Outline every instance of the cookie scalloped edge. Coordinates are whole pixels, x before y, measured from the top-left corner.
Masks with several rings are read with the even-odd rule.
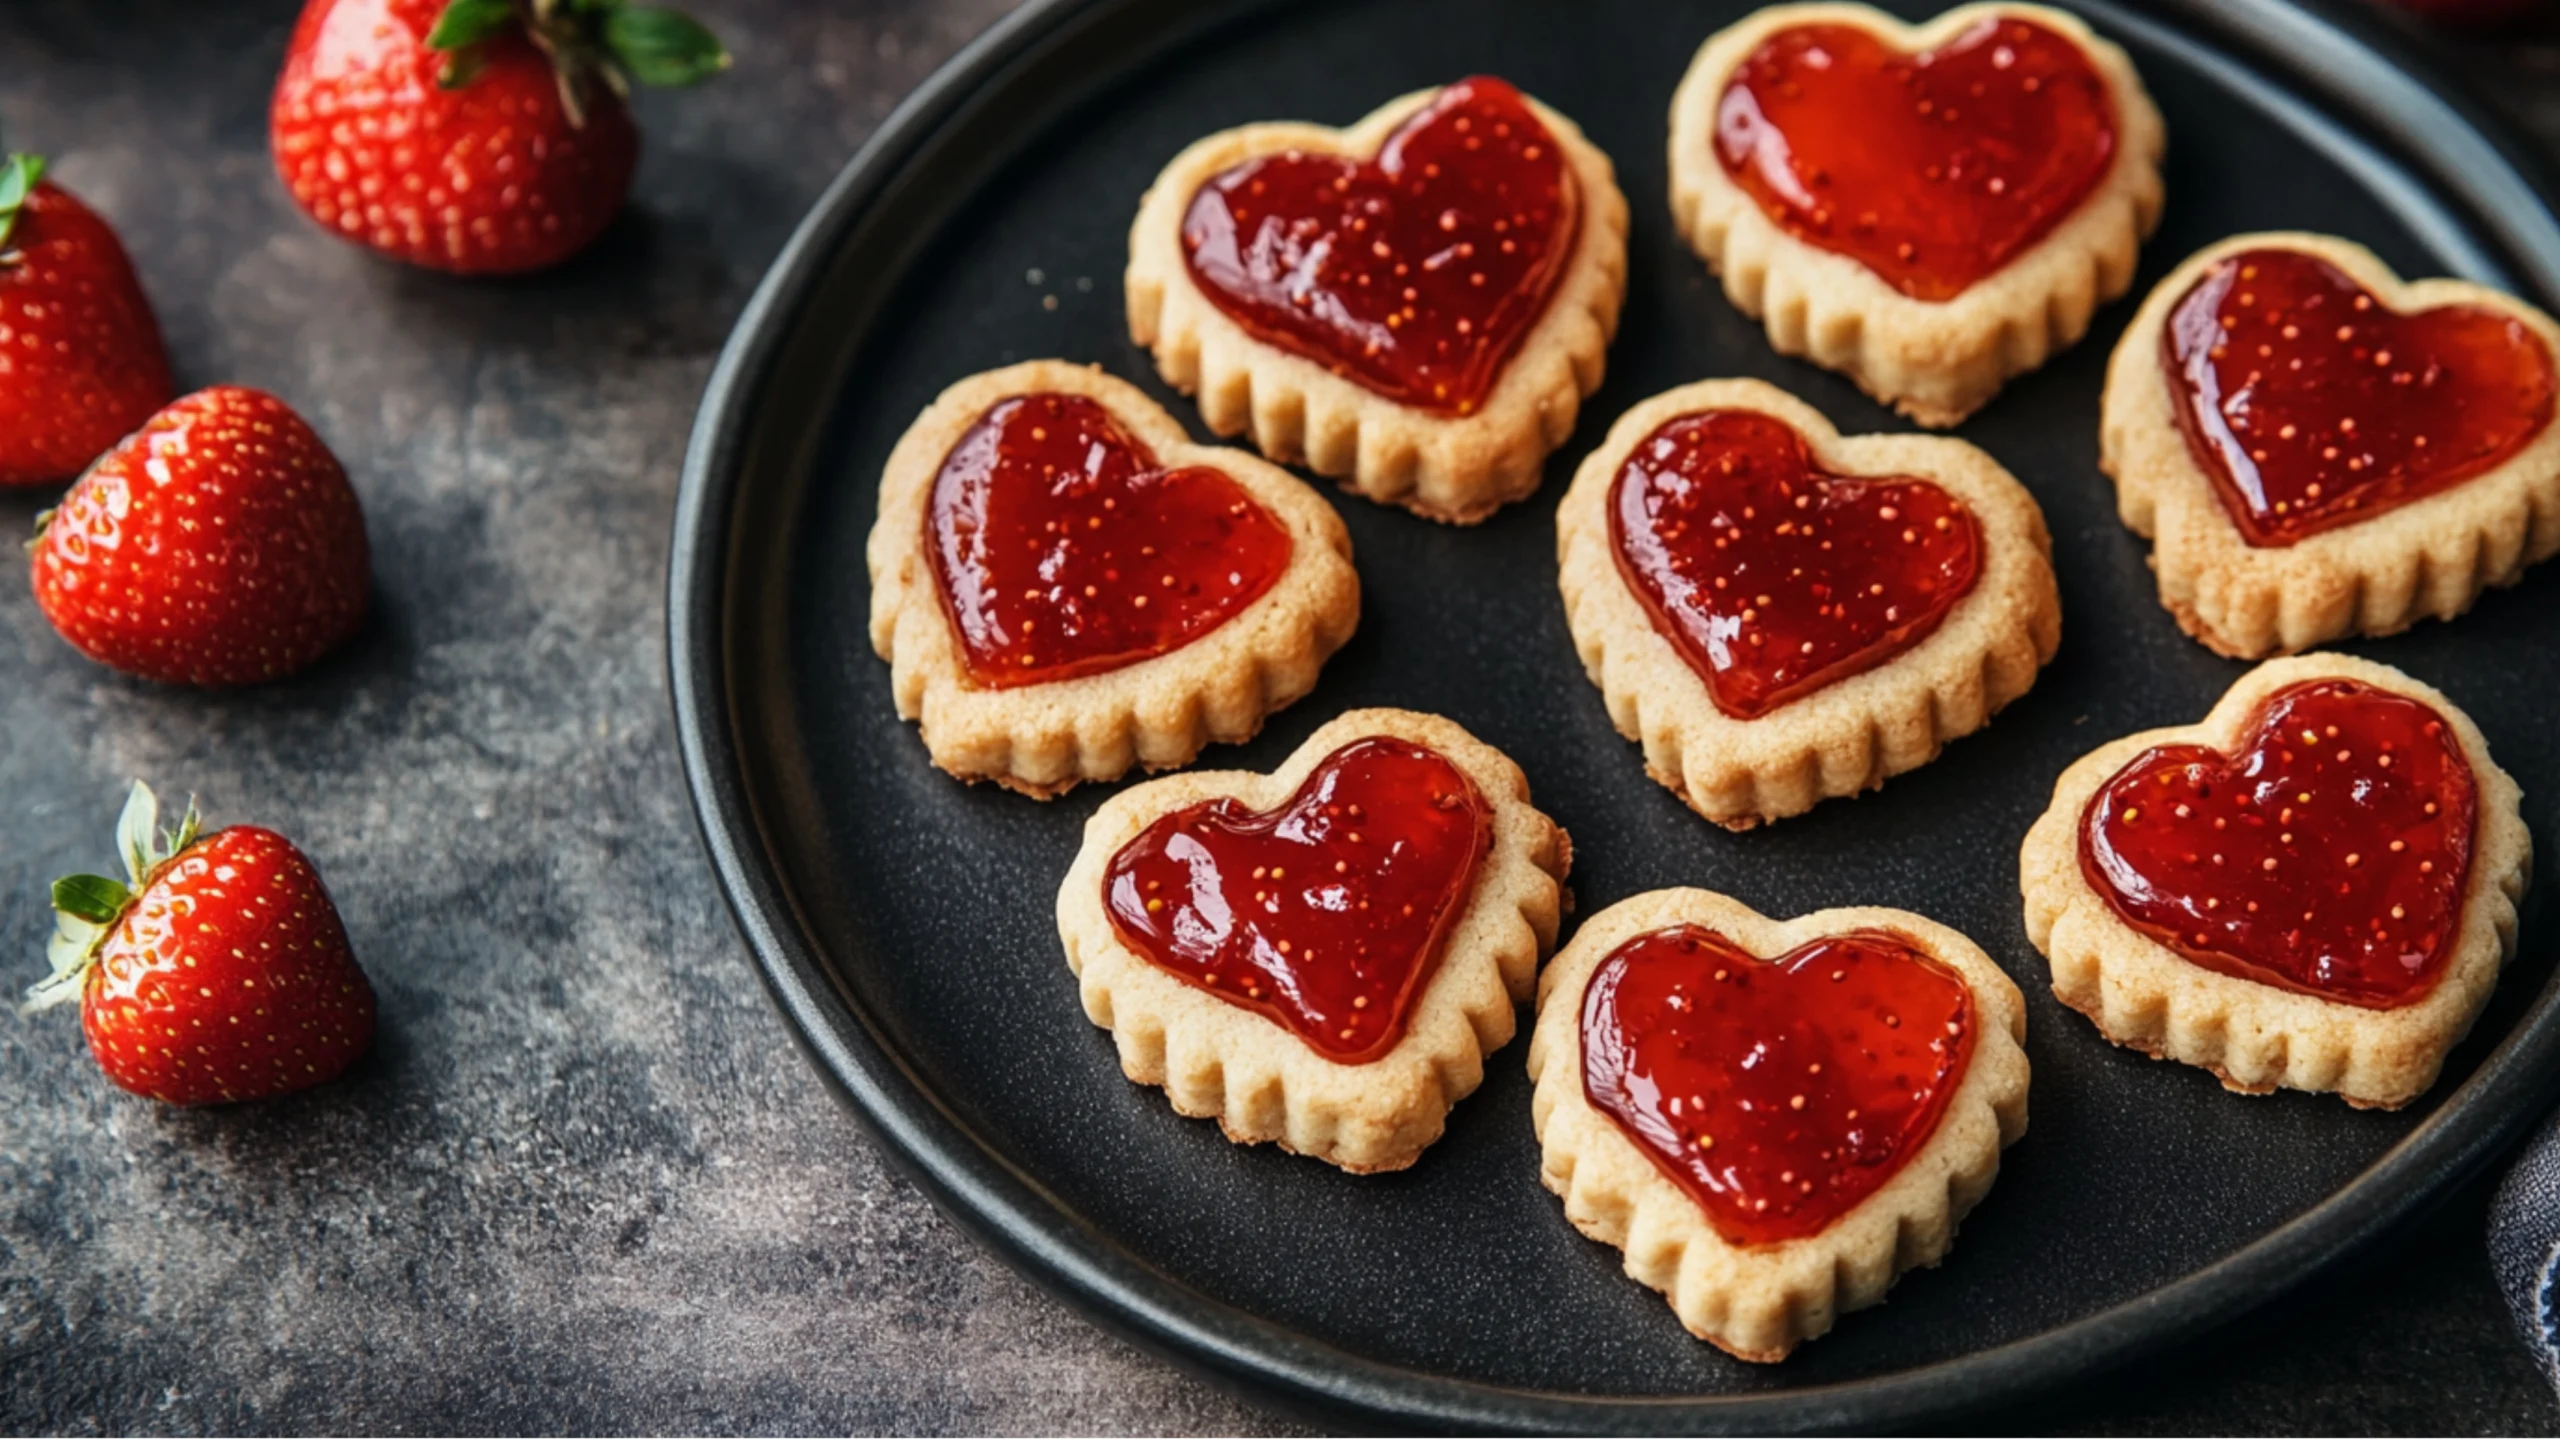
[[[2532,847],[2516,782],[2494,763],[2477,726],[2441,692],[2389,666],[2332,653],[2271,660],[2242,677],[2199,723],[2140,732],[2099,747],[2063,771],[2048,808],[2029,830],[2019,856],[2027,936],[2048,959],[2055,995],[2117,1045],[2205,1069],[2235,1093],[2266,1094],[2278,1088],[2336,1093],[2357,1108],[2399,1109],[2434,1085],[2446,1053],[2476,1021],[2515,945],[2518,904],[2530,878]],[[2474,772],[2478,802],[2472,865],[2457,945],[2436,987],[2416,1003],[2392,1009],[2363,1008],[2261,984],[2197,966],[2129,926],[2088,882],[2079,864],[2079,835],[2087,805],[2106,782],[2144,752],[2165,744],[2198,742],[2230,754],[2266,699],[2289,686],[2326,679],[2354,680],[2421,701],[2446,718]]]
[[[962,780],[985,780],[1046,800],[1082,782],[1114,780],[1138,764],[1156,771],[1187,764],[1212,740],[1239,744],[1256,734],[1267,717],[1311,691],[1326,660],[1348,640],[1360,620],[1360,589],[1346,528],[1329,503],[1288,472],[1239,449],[1194,444],[1179,423],[1134,386],[1092,367],[1037,359],[966,377],[942,391],[900,438],[883,470],[877,518],[867,543],[872,647],[891,665],[893,698],[901,718],[917,722],[933,763]],[[1293,544],[1289,565],[1262,596],[1224,623],[1178,648],[1107,672],[1009,689],[982,688],[969,682],[926,547],[926,514],[932,487],[952,447],[995,403],[1043,391],[1082,395],[1103,404],[1167,468],[1201,464],[1226,474],[1287,528]]]
[[[1773,348],[1845,374],[1869,394],[1929,428],[1951,428],[1992,398],[2009,379],[2037,368],[2085,335],[2097,307],[2125,293],[2134,278],[2140,245],[2157,225],[2165,200],[2160,168],[2167,138],[2162,120],[2126,53],[2068,13],[2024,3],[1967,4],[1915,26],[1863,4],[1813,3],[1765,7],[1713,36],[1702,46],[1676,90],[1671,110],[1670,187],[1674,222],[1696,253],[1722,277],[1725,293],[1738,310],[1763,320]],[[1854,25],[1909,53],[1934,49],[1981,20],[2015,17],[2060,34],[2079,46],[2106,82],[2115,102],[2118,144],[2109,171],[2068,216],[2008,263],[1946,302],[1904,296],[1858,260],[1791,236],[1727,175],[1714,150],[1717,110],[1731,74],[1778,31],[1811,24]]]
[[[2215,652],[2243,660],[2293,652],[2352,635],[2388,636],[2427,618],[2454,619],[2487,589],[2516,583],[2528,567],[2560,551],[2560,414],[2504,464],[2426,497],[2283,546],[2248,545],[2187,443],[2160,356],[2163,330],[2176,305],[2215,263],[2242,250],[2279,249],[2306,253],[2337,267],[2396,313],[2459,305],[2484,307],[2526,325],[2560,365],[2560,323],[2517,298],[2452,278],[2404,281],[2371,251],[2350,241],[2300,231],[2229,236],[2188,257],[2150,292],[2111,354],[2101,405],[2101,467],[2115,482],[2122,523],[2152,541],[2160,600],[2186,632]]]
[[[2060,645],[2061,613],[2045,521],[2032,495],[1988,454],[1959,439],[1921,435],[1842,436],[1820,412],[1772,384],[1743,379],[1700,381],[1653,396],[1628,410],[1580,466],[1558,512],[1559,583],[1577,650],[1619,733],[1641,745],[1648,773],[1711,822],[1739,830],[1806,811],[1825,798],[1856,794],[1933,760],[1946,743],[1982,728],[1998,710],[2027,691]],[[1820,467],[1842,476],[1907,476],[1938,485],[1965,503],[1982,527],[1982,569],[1975,585],[1921,642],[1869,670],[1844,678],[1751,720],[1737,719],[1717,709],[1706,683],[1658,628],[1618,566],[1607,507],[1624,460],[1648,434],[1679,415],[1725,408],[1757,410],[1793,426]]]
[[[1879,1303],[1902,1272],[1939,1263],[1952,1244],[1959,1222],[1994,1184],[2002,1150],[2026,1133],[2030,1066],[2023,1048],[2027,1014],[2020,990],[1980,947],[1957,931],[1906,911],[1874,907],[1837,908],[1779,922],[1714,891],[1683,888],[1642,893],[1588,918],[1541,979],[1539,1010],[1528,1053],[1543,1183],[1562,1199],[1567,1217],[1587,1237],[1621,1249],[1627,1275],[1662,1293],[1688,1332],[1742,1360],[1763,1363],[1782,1361],[1798,1343],[1826,1334],[1842,1313]],[[1973,1055],[1934,1132],[1887,1183],[1815,1235],[1766,1245],[1737,1245],[1723,1238],[1693,1200],[1612,1121],[1589,1103],[1582,1079],[1580,1021],[1584,992],[1598,965],[1629,939],[1681,924],[1700,924],[1765,959],[1809,941],[1858,929],[1882,929],[1904,937],[1957,973],[1970,989],[1979,1022]]]
[[[1400,96],[1344,130],[1293,121],[1250,124],[1209,135],[1180,152],[1149,186],[1132,226],[1125,289],[1130,335],[1152,351],[1164,381],[1196,397],[1205,423],[1218,435],[1248,434],[1263,455],[1336,479],[1364,497],[1447,523],[1472,524],[1539,487],[1545,457],[1570,438],[1584,397],[1599,387],[1625,291],[1628,208],[1610,161],[1570,119],[1531,98],[1529,104],[1559,142],[1579,186],[1582,218],[1574,250],[1543,313],[1506,364],[1481,408],[1464,416],[1442,416],[1388,399],[1308,358],[1253,337],[1199,291],[1183,256],[1180,229],[1192,199],[1215,175],[1254,158],[1294,150],[1373,158],[1393,130],[1440,92],[1436,88]]]
[[[1393,709],[1349,711],[1322,726],[1273,772],[1194,772],[1152,781],[1112,797],[1092,818],[1056,902],[1059,933],[1088,1018],[1112,1033],[1122,1070],[1135,1083],[1162,1088],[1178,1114],[1216,1119],[1231,1142],[1270,1143],[1358,1174],[1407,1168],[1443,1133],[1449,1111],[1482,1083],[1485,1058],[1514,1037],[1517,1007],[1531,998],[1538,964],[1556,943],[1572,854],[1568,835],[1532,804],[1526,777],[1508,757],[1446,718]],[[1490,806],[1493,843],[1396,1046],[1369,1064],[1345,1065],[1326,1058],[1276,1022],[1179,979],[1126,946],[1108,917],[1102,889],[1110,860],[1157,818],[1195,804],[1229,796],[1258,811],[1285,805],[1321,761],[1357,739],[1396,736],[1440,753],[1469,777]]]

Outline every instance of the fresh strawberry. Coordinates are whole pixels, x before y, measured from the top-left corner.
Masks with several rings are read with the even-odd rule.
[[[419,266],[467,274],[524,272],[555,264],[588,245],[625,201],[639,142],[625,102],[631,84],[686,85],[726,69],[730,59],[710,32],[683,15],[615,0],[307,0],[270,109],[275,162],[296,202],[318,222],[350,239]]]
[[[365,619],[371,582],[362,509],[342,467],[310,426],[280,400],[257,390],[219,386],[173,402],[99,460],[55,508],[39,518],[33,570],[34,593],[51,624],[75,647],[109,667],[162,682],[221,687],[275,679],[307,666],[352,636]]]
[[[90,1049],[108,1078],[128,1091],[170,1104],[195,1105],[274,1097],[334,1079],[367,1050],[375,1028],[376,996],[351,952],[344,926],[315,868],[291,842],[269,830],[241,825],[201,837],[193,802],[173,832],[158,829],[158,804],[148,786],[136,782],[118,825],[118,848],[130,882],[94,875],[68,877],[52,887],[57,929],[50,947],[52,974],[27,992],[30,1013],[78,998]]]
[[[45,160],[28,154],[0,154],[0,486],[26,486],[67,481],[171,397],[170,371],[158,325],[122,244],[106,222],[68,192],[44,180]]]

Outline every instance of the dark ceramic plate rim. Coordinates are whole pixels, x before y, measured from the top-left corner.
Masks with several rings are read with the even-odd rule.
[[[959,52],[900,105],[839,175],[787,245],[741,316],[707,387],[685,460],[669,567],[669,673],[681,755],[702,833],[726,897],[772,996],[818,1068],[939,1204],[996,1254],[1118,1331],[1262,1396],[1371,1425],[1536,1431],[1909,1429],[2049,1396],[2062,1386],[2221,1328],[2387,1236],[2501,1153],[2560,1090],[2560,976],[2477,1069],[2420,1127],[2332,1196],[2229,1256],[2128,1302],[2027,1339],[1893,1374],[1779,1393],[1656,1399],[1536,1392],[1444,1378],[1367,1360],[1214,1299],[1140,1261],[968,1131],[831,981],[779,878],[739,748],[736,718],[746,677],[731,667],[735,528],[777,371],[833,261],[871,206],[925,165],[946,124],[1017,64],[1081,28],[1142,7],[1147,0],[1032,0]],[[2278,72],[2405,156],[2479,218],[2526,291],[2560,299],[2560,227],[2523,146],[2405,61],[2387,59],[2364,24],[2280,0],[2161,0],[2146,8]],[[806,462],[811,434],[782,437],[783,464]]]

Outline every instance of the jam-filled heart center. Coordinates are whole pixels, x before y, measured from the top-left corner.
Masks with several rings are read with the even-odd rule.
[[[2396,313],[2327,260],[2294,250],[2262,249],[2233,254],[2212,265],[2176,304],[2162,335],[2161,358],[2188,448],[2249,545],[2282,546],[2434,494],[2499,466],[2544,432],[2553,418],[2553,359],[2540,337],[2514,316],[2469,305]]]
[[[2083,200],[2108,172],[2117,144],[2115,107],[2107,83],[2077,42],[2025,19],[1985,19],[1938,49],[1916,54],[1900,51],[1856,24],[1810,24],[1780,30],[1734,70],[1718,103],[1716,146],[1726,172],[1774,222],[1805,242],[1855,259],[1901,293],[1926,302],[1949,300],[2032,247]]]
[[[1158,468],[1154,456],[1098,402],[1075,394],[1039,393],[1004,399],[973,425],[946,457],[929,496],[926,538],[944,607],[972,682],[999,689],[1068,679],[1118,668],[1172,651],[1201,637],[1249,607],[1286,571],[1294,548],[1288,530],[1231,476],[1209,467]]]
[[[1976,517],[1954,495],[1934,483],[1910,477],[1843,477],[1818,468],[1794,427],[1752,410],[1717,410],[1675,417],[1638,443],[1621,467],[1610,500],[1611,534],[1619,568],[1661,632],[1705,682],[1715,706],[1733,718],[1754,719],[1805,694],[1883,663],[1924,640],[1979,579],[1982,541]]]
[[[1815,1235],[1882,1186],[1926,1145],[1962,1079],[1975,1042],[1972,992],[1956,973],[1900,934],[1860,930],[1818,940],[1763,961],[1711,930],[1684,924],[1630,939],[1601,962],[1584,994],[1581,1041],[1585,1095],[1695,1201],[1721,1236],[1735,1244],[1766,1244]]]
[[[1475,77],[1451,85],[1393,132],[1374,159],[1293,150],[1245,162],[1214,177],[1192,198],[1181,233],[1189,273],[1210,301],[1259,339],[1302,355],[1387,398],[1415,408],[1463,416],[1478,409],[1526,334],[1543,314],[1578,241],[1580,196],[1561,145],[1517,90],[1499,78]]]
[[[2263,703],[2235,755],[2191,743],[2148,750],[2106,782],[2083,815],[2079,856],[2086,879],[2127,923],[2197,965],[2224,974],[2363,1007],[2388,1008],[2415,1002],[2433,990],[2459,935],[2472,854],[2477,785],[2468,760],[2445,718],[2421,701],[2353,681],[2330,680],[2290,686]]]
[[[1184,981],[1279,1022],[1329,1060],[1354,1065],[1382,1057],[1402,1039],[1411,1008],[1436,968],[1451,927],[1465,910],[1491,843],[1491,811],[1473,783],[1446,756],[1404,739],[1371,736],[1348,744],[1321,761],[1283,806],[1258,813],[1229,797],[1194,805],[1159,818],[1113,857],[1104,882],[1107,909],[1117,932],[1138,953]]]

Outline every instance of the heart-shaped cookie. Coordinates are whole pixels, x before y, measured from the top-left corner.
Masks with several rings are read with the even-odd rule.
[[[1394,130],[1373,158],[1293,150],[1251,159],[1214,176],[1193,195],[1181,231],[1188,271],[1210,301],[1259,339],[1289,349],[1400,404],[1460,416],[1476,410],[1527,332],[1543,313],[1580,234],[1580,200],[1574,172],[1560,144],[1516,89],[1496,77],[1473,77],[1448,86]]]
[[[1762,961],[1711,930],[1687,924],[1638,936],[1604,958],[1586,989],[1581,1025],[1585,1096],[1694,1199],[1728,1243],[1767,1244],[1817,1234],[1888,1181],[1934,1132],[1971,1056],[1975,1032],[1970,992],[1960,977],[1900,936],[1879,930],[1827,936]]]
[[[1174,158],[1147,193],[1132,231],[1127,287],[1131,329],[1171,384],[1198,395],[1205,420],[1221,434],[1249,431],[1264,454],[1343,479],[1362,494],[1439,519],[1468,523],[1535,488],[1542,458],[1570,433],[1581,397],[1597,386],[1624,286],[1626,209],[1608,161],[1570,122],[1497,77],[1479,76],[1393,101],[1346,131],[1301,124],[1255,124],[1205,137]]]
[[[1936,1262],[1952,1241],[1955,1224],[1992,1184],[2001,1147],[2024,1133],[2028,1077],[2022,996],[1994,962],[1965,937],[1912,913],[1876,908],[1834,910],[1779,922],[1707,890],[1677,889],[1641,894],[1590,917],[1543,975],[1530,1063],[1544,1180],[1585,1235],[1624,1249],[1628,1274],[1662,1291],[1690,1331],[1745,1359],[1771,1361],[1828,1329],[1837,1314],[1879,1301],[1902,1269]]]
[[[2127,922],[2179,954],[2220,972],[2361,1006],[2392,1008],[2421,999],[2440,977],[2454,941],[2470,868],[2477,792],[2468,762],[2444,718],[2421,701],[2349,680],[2327,680],[2281,690],[2262,703],[2237,750],[2228,754],[2190,743],[2147,750],[2103,784],[2087,808],[2079,846],[2084,874]]]
[[[2068,768],[2020,852],[2028,935],[2050,959],[2056,994],[2117,1043],[2212,1070],[2230,1089],[2335,1091],[2359,1107],[2397,1107],[2423,1092],[2484,1003],[2513,944],[2516,900],[2531,866],[2516,786],[2493,762],[2475,726],[2442,694],[2385,665],[2322,653],[2271,662],[2245,676],[2200,724],[2133,735],[2101,747]]]
[[[1376,735],[1327,754],[1283,806],[1256,811],[1223,797],[1162,816],[1112,857],[1106,875],[1109,913],[1122,941],[1151,962],[1228,1003],[1268,1016],[1337,1064],[1376,1060],[1403,1039],[1410,1005],[1440,959],[1447,928],[1471,893],[1491,836],[1491,811],[1472,783],[1446,756],[1408,741]]]
[[[986,412],[952,450],[935,479],[929,510],[935,577],[972,679],[983,687],[1012,688],[1112,670],[1177,649],[1240,614],[1287,570],[1293,545],[1287,528],[1224,471],[1202,465],[1166,470],[1098,401],[1077,394],[1039,392],[1005,399]]]
[[[1181,427],[1132,386],[1089,368],[1036,360],[954,383],[907,430],[886,464],[869,549],[872,643],[890,665],[900,715],[918,720],[936,765],[1046,798],[1082,780],[1115,778],[1133,764],[1185,764],[1211,739],[1240,740],[1305,690],[1358,622],[1358,587],[1340,517],[1290,475],[1246,453],[1193,445]]]
[[[1446,719],[1394,710],[1351,711],[1320,728],[1273,774],[1186,772],[1121,792],[1096,812],[1058,897],[1059,930],[1091,1019],[1112,1031],[1128,1078],[1164,1088],[1178,1113],[1216,1118],[1235,1142],[1270,1142],[1360,1172],[1406,1167],[1441,1133],[1449,1108],[1480,1082],[1484,1055],[1506,1041],[1556,930],[1569,854],[1562,832],[1530,803],[1526,780],[1508,759]]]
[[[1981,529],[1962,502],[1938,485],[1917,478],[1833,475],[1813,463],[1800,432],[1763,411],[1736,409],[1683,413],[1638,442],[1619,470],[1609,509],[1617,562],[1657,625],[1704,680],[1718,709],[1747,720],[1904,652],[1931,633],[1980,578]]]
[[[1558,514],[1559,577],[1575,642],[1621,733],[1642,744],[1648,771],[1712,821],[1739,829],[1799,812],[1826,797],[1854,793],[1923,763],[2028,688],[2059,642],[2060,617],[2043,518],[2032,497],[1989,456],[1962,441],[1920,435],[1841,437],[1818,411],[1761,381],[1726,380],[1687,385],[1635,405],[1581,466]]]
[[[2533,330],[2509,312],[2475,305],[2444,305],[2404,314],[2382,303],[2335,264],[2301,250],[2266,248],[2226,254],[2199,275],[2170,311],[2159,351],[2181,430],[2232,519],[2252,546],[2280,546],[2389,511],[2500,466],[2533,441],[2553,420],[2553,353]]]
[[[2363,247],[2320,235],[2233,236],[2190,257],[2155,288],[2117,345],[2102,402],[2101,464],[2115,480],[2125,523],[2153,539],[2161,599],[2188,631],[2216,651],[2246,657],[2304,648],[2348,634],[2388,634],[2426,617],[2450,618],[2560,545],[2560,530],[2533,521],[2560,504],[2560,426],[2553,423],[2560,324],[2518,300],[2459,280],[2402,281]]]
[[[2116,111],[2106,80],[2078,41],[2029,18],[1986,14],[1934,48],[1908,52],[1856,23],[1805,23],[1773,33],[1729,76],[1719,105],[1715,151],[1726,172],[1790,235],[1857,260],[1902,294],[1928,302],[1951,299],[2001,267],[2050,230],[2106,177],[2118,142]]]
[[[1743,311],[1765,319],[1774,346],[1839,370],[1927,426],[1951,425],[2085,331],[2095,307],[2129,286],[2139,243],[2159,215],[2162,125],[2128,59],[2074,17],[2033,4],[1972,4],[1915,27],[1868,7],[1824,3],[1769,6],[1709,39],[1692,64],[1673,101],[1671,149],[1673,217]]]

